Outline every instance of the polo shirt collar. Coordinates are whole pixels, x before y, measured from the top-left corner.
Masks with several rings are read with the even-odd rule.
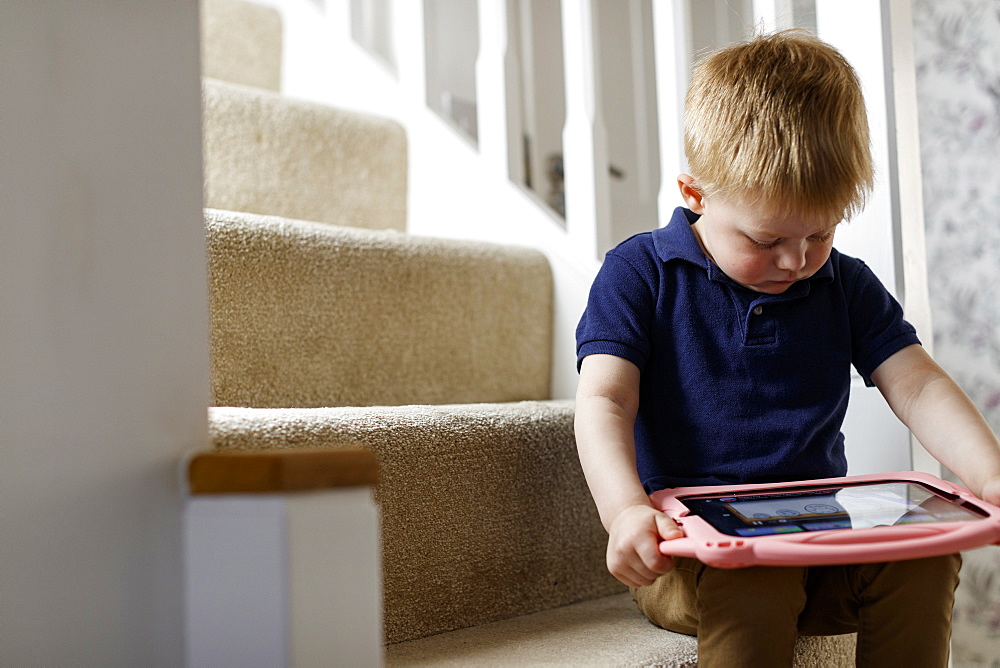
[[[658,258],[665,263],[674,260],[682,260],[706,268],[710,281],[735,283],[727,276],[705,255],[691,227],[701,216],[683,207],[677,207],[674,211],[668,225],[653,232],[653,241]],[[820,269],[809,278],[807,282],[829,282],[835,279],[831,255]]]
[[[656,252],[661,261],[666,262],[676,259],[684,260],[694,264],[708,268],[713,264],[703,252],[691,226],[701,217],[684,207],[676,207],[667,226],[654,230],[653,239]]]

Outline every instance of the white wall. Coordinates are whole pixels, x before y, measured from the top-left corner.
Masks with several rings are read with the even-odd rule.
[[[58,0],[4,0],[0,5],[2,109],[0,116],[0,366],[0,665],[178,666],[182,656],[181,508],[177,469],[183,451],[207,446],[206,407],[208,400],[207,307],[201,195],[198,11],[196,0],[68,3]]]

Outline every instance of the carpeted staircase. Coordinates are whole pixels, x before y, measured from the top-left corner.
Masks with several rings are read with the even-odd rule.
[[[525,665],[538,664],[695,666],[696,641],[652,626],[635,610],[626,591],[604,570],[605,537],[575,456],[572,402],[549,400],[552,337],[552,278],[544,255],[526,248],[417,237],[405,234],[407,157],[405,132],[396,122],[286,98],[261,86],[277,87],[281,23],[274,11],[232,0],[203,0],[206,219],[210,280],[213,409],[209,413],[215,450],[241,452],[362,447],[376,452],[383,472],[373,494],[381,509],[386,660],[389,665]],[[811,638],[800,640],[799,665],[851,665],[851,638]]]

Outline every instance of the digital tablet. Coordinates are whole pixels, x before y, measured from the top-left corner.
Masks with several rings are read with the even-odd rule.
[[[1000,544],[1000,509],[979,499],[964,488],[923,473],[905,472],[784,483],[663,489],[650,496],[653,506],[667,513],[683,529],[684,537],[660,542],[661,554],[691,557],[718,568],[738,568],[757,565],[796,566],[883,562],[937,556],[992,544]]]

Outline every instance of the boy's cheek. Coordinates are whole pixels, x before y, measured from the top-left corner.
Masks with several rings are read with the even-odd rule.
[[[741,256],[727,258],[726,266],[720,266],[728,276],[739,283],[750,284],[757,282],[765,273],[767,263],[754,258],[748,258]]]

